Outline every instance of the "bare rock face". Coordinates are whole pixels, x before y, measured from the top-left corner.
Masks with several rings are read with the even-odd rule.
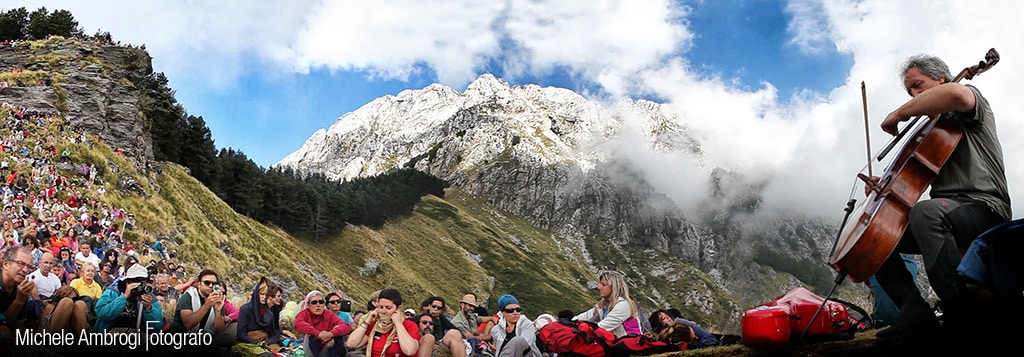
[[[152,144],[148,121],[140,114],[139,101],[143,94],[140,83],[152,74],[151,58],[145,50],[129,47],[97,44],[90,42],[58,38],[9,46],[0,46],[0,71],[22,70],[27,72],[33,71],[53,82],[49,85],[29,82],[25,87],[13,86],[0,90],[0,99],[30,110],[49,112],[61,112],[75,128],[94,134],[109,145],[124,152],[138,162],[153,160]]]

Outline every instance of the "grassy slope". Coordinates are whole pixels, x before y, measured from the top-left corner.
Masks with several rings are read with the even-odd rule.
[[[554,239],[554,233],[536,229],[520,218],[498,210],[456,189],[449,189],[445,199],[427,195],[411,215],[389,222],[380,230],[351,226],[339,236],[319,242],[301,240],[237,214],[177,165],[165,164],[159,179],[160,193],[148,199],[128,198],[142,227],[148,227],[155,234],[182,233],[170,247],[177,250],[182,259],[222,273],[235,289],[248,289],[261,276],[269,276],[289,287],[288,297],[295,300],[311,289],[328,290],[341,289],[352,295],[360,306],[372,291],[388,286],[400,288],[412,308],[429,295],[438,295],[453,303],[466,291],[476,292],[492,309],[498,296],[509,293],[515,294],[529,311],[529,316],[566,309],[577,311],[588,307],[597,297],[596,291],[587,290],[587,282],[595,279],[594,274],[579,263],[563,257],[563,251],[578,255],[572,248],[560,248]],[[594,266],[609,266],[615,262],[653,259],[662,261],[671,275],[649,276],[637,284],[634,294],[647,308],[654,305],[644,297],[654,292],[666,296],[690,316],[699,316],[704,324],[713,328],[729,322],[731,307],[706,306],[708,301],[731,301],[707,275],[682,262],[666,258],[658,253],[626,246],[629,256],[595,256]],[[590,246],[589,251],[607,251],[599,246]],[[637,271],[634,276],[647,276],[647,272]]]
[[[311,289],[327,290],[342,289],[354,297],[358,307],[372,291],[388,286],[399,287],[413,307],[429,295],[439,295],[453,302],[466,291],[478,292],[482,300],[494,301],[499,294],[515,293],[526,307],[547,311],[556,308],[579,308],[595,297],[584,287],[593,274],[562,259],[550,232],[539,231],[511,215],[494,212],[482,221],[473,215],[485,212],[478,202],[456,190],[451,191],[452,202],[428,195],[412,215],[390,222],[378,230],[361,227],[349,227],[340,236],[318,242],[301,240],[237,214],[177,165],[165,164],[159,179],[160,192],[150,198],[122,197],[118,200],[136,213],[140,225],[154,234],[177,235],[178,244],[169,244],[183,259],[222,273],[235,289],[247,289],[263,274],[292,287],[288,298],[296,299]],[[364,276],[370,265],[369,261],[380,262],[375,272]]]

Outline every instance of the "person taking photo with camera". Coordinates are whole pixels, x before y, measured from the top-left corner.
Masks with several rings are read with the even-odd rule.
[[[150,293],[153,288],[146,268],[137,263],[128,268],[125,276],[120,278],[106,289],[96,303],[95,310],[97,317],[93,327],[93,331],[128,332],[138,331],[159,332],[165,324],[160,303],[154,299]]]

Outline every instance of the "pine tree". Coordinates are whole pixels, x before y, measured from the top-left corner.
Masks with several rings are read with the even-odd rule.
[[[24,7],[14,9],[0,13],[0,41],[6,41],[21,40],[26,38],[28,23],[28,10]]]

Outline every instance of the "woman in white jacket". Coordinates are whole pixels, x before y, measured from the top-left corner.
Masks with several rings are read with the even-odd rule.
[[[639,313],[635,301],[630,298],[627,285],[624,277],[621,273],[613,271],[605,271],[599,274],[599,290],[601,298],[594,307],[574,317],[574,320],[592,321],[597,322],[598,326],[613,333],[617,338],[629,334],[642,334],[639,321],[636,317]]]
[[[542,357],[536,342],[536,330],[533,322],[523,315],[521,306],[514,296],[506,294],[498,298],[498,306],[501,317],[491,330],[492,342],[496,357]]]

